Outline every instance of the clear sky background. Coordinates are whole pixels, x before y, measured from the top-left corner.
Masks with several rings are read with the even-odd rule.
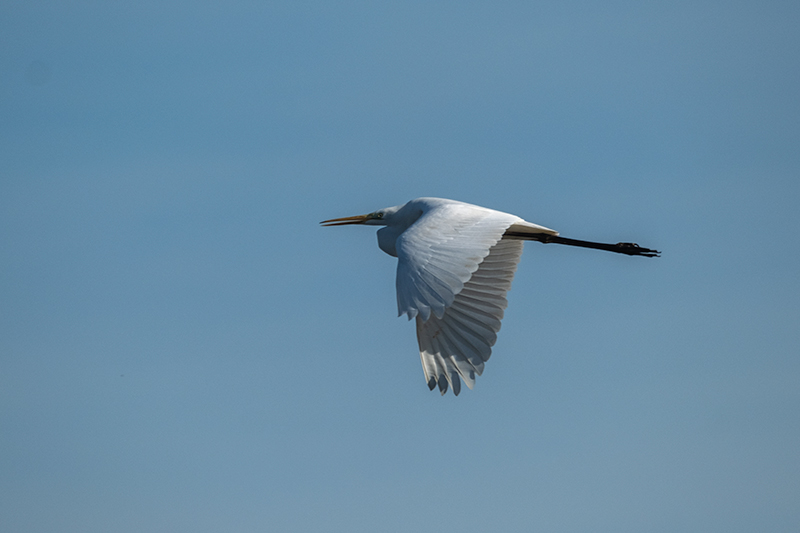
[[[4,2],[0,8],[0,529],[5,532],[319,532],[430,531],[797,532],[800,522],[800,3],[787,1],[547,2]],[[664,251],[658,260],[534,243],[527,244],[493,355],[474,390],[444,397],[426,388],[411,323],[395,317],[394,260],[377,249],[374,227],[319,228],[322,219],[365,213],[421,196],[452,198],[506,211],[579,239],[634,242]]]

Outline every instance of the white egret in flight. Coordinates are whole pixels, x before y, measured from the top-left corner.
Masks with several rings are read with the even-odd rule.
[[[415,318],[420,355],[427,385],[432,390],[437,386],[443,395],[450,385],[456,395],[460,393],[462,379],[470,389],[489,358],[507,305],[506,294],[509,289],[526,240],[585,247],[648,257],[658,256],[660,252],[629,243],[605,244],[560,237],[557,231],[529,222],[513,215],[457,201],[434,198],[420,198],[399,206],[385,208],[368,214],[327,220],[320,223],[329,226],[357,224],[386,226],[377,232],[379,248],[398,259],[396,283],[398,314]]]

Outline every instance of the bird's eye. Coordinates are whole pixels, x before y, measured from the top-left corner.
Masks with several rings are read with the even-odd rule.
[[[383,217],[383,213],[379,212],[373,214],[373,218],[380,219],[384,218]]]

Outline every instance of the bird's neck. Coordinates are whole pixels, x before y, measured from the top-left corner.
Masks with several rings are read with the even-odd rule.
[[[381,250],[393,257],[397,257],[396,244],[397,239],[405,229],[400,227],[392,226],[386,226],[378,230],[377,234],[379,247]]]

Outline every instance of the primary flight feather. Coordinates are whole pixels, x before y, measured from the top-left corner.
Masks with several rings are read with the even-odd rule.
[[[457,201],[435,198],[418,198],[400,206],[386,208],[364,215],[327,220],[321,223],[328,226],[359,224],[386,226],[377,231],[379,247],[388,254],[398,258],[396,285],[398,313],[415,319],[420,355],[426,381],[431,391],[437,386],[443,395],[450,387],[457,396],[460,392],[462,379],[470,389],[489,358],[507,305],[506,294],[509,289],[521,255],[524,241],[529,240],[601,249],[631,255],[656,256],[660,253],[631,243],[606,244],[563,238],[556,231],[524,220],[513,215]]]

